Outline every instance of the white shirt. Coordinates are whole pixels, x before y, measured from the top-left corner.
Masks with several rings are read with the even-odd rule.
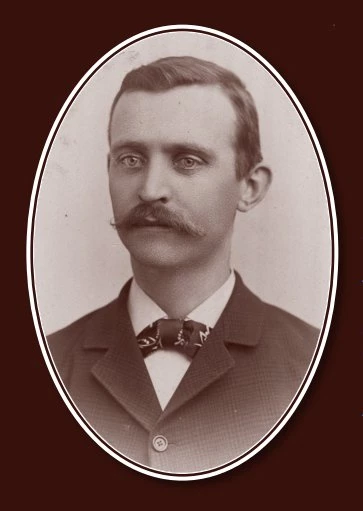
[[[181,352],[172,350],[157,350],[145,357],[145,363],[162,409],[164,409],[175,391],[188,368],[191,362],[190,358]],[[132,279],[128,301],[128,310],[136,337],[144,328],[161,318],[168,318],[167,314],[140,288],[135,279]],[[232,293],[235,282],[235,273],[232,271],[224,284],[208,298],[189,314],[187,318],[204,324],[213,329],[223,311]]]

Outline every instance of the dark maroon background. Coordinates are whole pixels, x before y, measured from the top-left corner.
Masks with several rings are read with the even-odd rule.
[[[170,4],[167,11],[157,12],[153,9],[121,5],[111,8],[105,4],[89,5],[81,14],[61,4],[49,4],[49,10],[21,10],[4,22],[13,30],[8,44],[14,49],[8,66],[4,63],[6,84],[10,86],[10,96],[3,96],[4,108],[9,105],[11,116],[6,128],[13,141],[7,173],[15,181],[1,193],[7,210],[2,222],[10,227],[8,236],[3,235],[4,251],[17,266],[3,278],[9,285],[11,316],[3,318],[4,323],[10,323],[10,331],[2,340],[13,353],[2,361],[3,370],[8,373],[3,388],[10,404],[3,408],[3,423],[9,428],[2,442],[11,455],[3,465],[9,477],[9,488],[14,510],[36,505],[38,509],[60,509],[64,508],[101,509],[111,506],[193,507],[216,508],[231,505],[259,509],[274,506],[284,509],[336,504],[352,510],[358,504],[359,446],[363,439],[362,394],[359,390],[362,371],[362,307],[358,307],[358,295],[362,295],[362,190],[359,121],[356,111],[359,96],[355,94],[358,62],[354,52],[359,36],[353,27],[354,13],[348,21],[328,8],[318,21],[315,12],[291,3],[292,12],[267,11],[261,6],[252,14],[243,9],[241,14],[232,8],[197,14],[184,4]],[[336,305],[331,332],[316,375],[299,408],[282,432],[261,452],[238,468],[220,476],[196,482],[168,482],[145,476],[123,466],[94,444],[69,413],[54,386],[42,357],[33,325],[26,288],[25,263],[26,224],[31,190],[40,155],[53,122],[68,95],[87,70],[108,51],[128,37],[150,28],[175,23],[198,24],[226,32],[249,45],[270,62],[285,79],[304,106],[320,141],[328,166],[335,195],[340,235],[340,270]]]

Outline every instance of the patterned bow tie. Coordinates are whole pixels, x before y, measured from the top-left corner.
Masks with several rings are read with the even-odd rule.
[[[203,345],[207,338],[211,330],[209,327],[203,324],[190,320],[160,319],[147,327],[137,336],[138,344],[144,357],[157,349],[166,348],[178,349],[186,353],[189,357],[193,357],[196,353]]]

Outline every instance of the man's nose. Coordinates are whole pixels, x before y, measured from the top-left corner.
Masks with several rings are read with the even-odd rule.
[[[151,202],[156,201],[167,202],[170,197],[170,192],[169,179],[171,170],[168,166],[166,162],[160,159],[156,159],[149,162],[142,175],[142,182],[141,182],[138,195],[141,200],[145,202]]]

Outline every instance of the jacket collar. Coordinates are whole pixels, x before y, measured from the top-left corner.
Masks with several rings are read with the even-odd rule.
[[[224,339],[226,343],[230,343],[248,346],[257,346],[262,333],[264,318],[264,303],[245,286],[239,274],[236,271],[236,283],[230,299],[216,326],[221,322],[222,324]]]
[[[249,346],[257,345],[261,335],[264,318],[264,303],[245,286],[239,274],[236,272],[236,280],[234,289],[224,311],[215,326],[219,331],[223,330],[223,336],[226,343],[230,343]],[[99,315],[95,314],[91,315],[88,325],[88,334],[84,342],[84,347],[92,349],[103,348],[107,349],[120,339],[121,333],[135,337],[129,315],[127,311],[127,300],[131,282],[131,278],[123,287],[118,298],[109,304],[104,310],[105,314]]]
[[[87,334],[85,337],[83,345],[85,349],[107,349],[111,347],[120,340],[121,333],[125,333],[134,335],[129,315],[127,311],[127,300],[132,278],[123,287],[118,298],[104,307],[100,315],[97,310],[91,315],[87,325]]]

